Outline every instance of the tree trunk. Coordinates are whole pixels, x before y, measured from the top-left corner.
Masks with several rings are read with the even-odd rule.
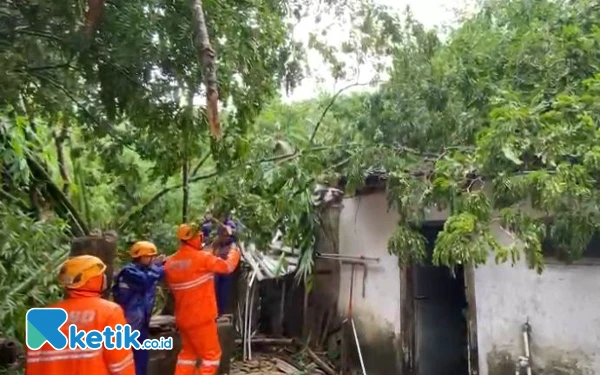
[[[92,236],[78,237],[73,240],[71,246],[70,256],[91,255],[98,257],[105,263],[107,267],[105,273],[107,280],[107,284],[108,288],[103,292],[103,298],[109,299],[110,291],[110,286],[112,285],[114,269],[114,262],[117,255],[117,238],[107,233],[99,236]]]
[[[182,138],[183,150],[182,181],[182,190],[183,194],[182,201],[182,222],[184,223],[188,221],[189,196],[189,181],[190,173],[189,169],[190,163],[190,156],[188,150],[188,141],[189,143],[188,131],[193,122],[193,103],[194,91],[191,85],[189,85],[187,96],[187,103],[186,104],[189,117],[187,117],[181,122],[183,139]]]
[[[185,223],[188,221],[188,213],[189,191],[189,164],[187,160],[187,154],[183,163],[182,172],[182,184],[183,191],[182,214],[182,222]]]
[[[53,136],[55,144],[57,155],[57,159],[58,167],[61,178],[63,182],[62,191],[65,196],[69,197],[69,190],[71,182],[67,168],[67,165],[63,145],[68,136],[67,133],[67,126],[63,123],[60,128],[54,132]]]
[[[40,220],[42,216],[42,210],[43,212],[42,206],[40,202],[39,192],[37,186],[34,182],[30,182],[28,187],[28,191],[30,200],[32,214],[35,220]]]
[[[206,97],[207,115],[211,133],[216,138],[220,138],[221,134],[218,109],[218,99],[219,101],[218,86],[215,64],[215,52],[211,46],[204,15],[202,0],[192,0],[192,6],[195,23],[195,43],[199,58],[200,64],[203,69],[203,76],[205,85]]]
[[[87,0],[88,8],[85,15],[85,25],[83,31],[85,37],[88,44],[93,40],[94,34],[98,28],[101,19],[103,14],[104,6],[104,0]]]

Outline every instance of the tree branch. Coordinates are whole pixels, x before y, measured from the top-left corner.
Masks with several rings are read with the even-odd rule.
[[[108,130],[109,135],[119,141],[125,147],[135,152],[137,152],[134,147],[129,146],[117,132],[110,124],[102,124],[102,122],[89,112],[85,106],[78,101],[72,93],[63,86],[57,82],[50,78],[39,75],[34,75],[34,76],[49,83],[51,85],[58,89],[62,92],[80,109],[98,126],[101,127],[105,126]]]
[[[197,51],[199,55],[200,64],[203,69],[203,75],[206,92],[206,108],[211,134],[216,138],[221,138],[221,131],[219,119],[218,106],[219,95],[218,92],[218,84],[215,66],[215,52],[211,45],[204,14],[202,0],[192,0],[192,9],[196,28],[195,33],[195,43]]]
[[[52,65],[36,66],[29,66],[22,68],[17,69],[14,71],[19,72],[24,72],[28,71],[31,72],[47,70],[52,70],[56,69],[69,68],[71,63],[71,61],[66,62]]]
[[[58,42],[63,43],[62,39],[51,34],[43,31],[31,29],[27,29],[23,28],[19,29],[17,28],[14,33],[20,34],[24,34],[34,36],[51,40]]]
[[[35,159],[35,156],[30,153],[32,152],[27,152],[27,161],[30,169],[34,177],[39,181],[45,184],[48,189],[51,198],[64,207],[68,213],[72,222],[77,228],[71,228],[75,230],[74,235],[89,235],[89,230],[85,222],[81,217],[75,208],[59,188],[55,185],[46,171]]]
[[[85,27],[83,32],[88,44],[93,40],[94,34],[98,28],[101,19],[103,14],[104,8],[104,0],[88,0],[88,10],[85,15]]]
[[[59,172],[61,176],[63,183],[62,191],[64,195],[68,197],[69,189],[71,183],[68,171],[67,166],[64,150],[64,142],[67,138],[67,128],[65,123],[66,121],[63,117],[60,130],[54,130],[53,135],[54,141],[57,154],[57,163],[59,168]]]
[[[192,177],[196,176],[199,170],[205,163],[209,158],[211,155],[210,150],[205,156],[201,158],[201,159],[198,163],[193,169],[191,174],[191,178]]]
[[[153,196],[145,203],[140,207],[136,209],[132,212],[126,216],[122,223],[118,226],[118,230],[120,231],[127,227],[128,224],[133,218],[142,214],[152,205],[156,202],[162,197],[166,194],[172,191],[183,187],[183,183],[181,183],[164,188]],[[188,184],[202,180],[211,178],[217,176],[218,172],[215,171],[206,175],[196,176],[189,179]]]
[[[165,188],[158,192],[140,207],[134,210],[130,213],[126,215],[124,220],[118,227],[120,231],[125,228],[132,219],[137,216],[144,213],[150,206],[156,202],[166,194],[176,189],[181,188],[184,184],[180,183]],[[236,167],[228,169],[228,173],[232,172],[236,170],[257,164],[268,162],[277,161],[283,159],[287,159],[284,161],[289,161],[301,156],[310,150],[319,151],[329,149],[332,147],[320,147],[310,148],[297,153],[291,154],[281,155],[274,157],[258,160],[247,163],[241,164]],[[215,177],[220,174],[218,171],[214,171],[209,174],[191,177],[188,183],[191,183]],[[339,163],[327,169],[340,167],[349,161],[349,159],[345,159],[342,163]],[[210,154],[204,157],[201,161],[202,164],[208,157]],[[338,147],[342,145],[334,145]]]
[[[0,196],[1,196],[9,200],[14,202],[16,204],[25,212],[27,212],[30,208],[25,202],[23,199],[17,197],[2,189],[0,189]]]
[[[325,117],[330,109],[334,104],[338,97],[345,91],[353,87],[373,84],[375,82],[359,83],[357,82],[344,87],[337,91],[331,98],[329,102],[323,111],[318,121],[317,122],[309,140],[309,144],[312,144],[321,125]]]

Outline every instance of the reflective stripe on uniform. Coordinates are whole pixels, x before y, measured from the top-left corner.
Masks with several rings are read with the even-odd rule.
[[[120,372],[129,366],[133,364],[133,355],[129,353],[122,361],[108,365],[110,371],[115,374]]]
[[[202,366],[219,366],[220,364],[220,360],[202,360]]]
[[[32,351],[27,354],[27,363],[49,362],[65,360],[83,359],[87,359],[96,357],[101,355],[100,350],[92,350],[76,349],[74,350],[50,350]]]
[[[213,279],[214,275],[211,273],[212,274],[207,274],[199,277],[190,281],[181,283],[173,283],[169,284],[169,287],[173,290],[183,290],[192,288],[202,284],[212,279]]]
[[[195,366],[196,364],[196,360],[192,360],[178,359],[177,361],[177,365]]]

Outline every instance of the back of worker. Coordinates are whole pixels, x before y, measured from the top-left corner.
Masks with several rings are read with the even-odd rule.
[[[106,279],[104,275],[105,266],[100,259],[92,256],[81,256],[68,259],[61,271],[61,282],[66,288],[66,299],[50,306],[56,308],[63,308],[69,315],[68,321],[61,327],[61,331],[68,337],[68,327],[72,324],[76,325],[78,329],[86,331],[95,330],[103,331],[106,326],[126,325],[126,321],[122,309],[116,304],[101,298],[101,294],[106,286]],[[26,375],[135,375],[133,357],[131,349],[108,350],[104,348],[93,350],[72,349],[55,350],[47,343],[39,350],[33,350],[27,349],[26,362]]]
[[[132,247],[130,253],[133,261],[122,269],[116,277],[113,287],[113,298],[123,309],[128,323],[132,329],[140,332],[138,342],[142,343],[149,338],[149,325],[155,301],[157,285],[164,275],[163,258],[158,256],[158,250],[153,243],[146,241],[138,241]],[[148,371],[149,356],[150,351],[142,349],[133,350],[136,371],[136,375],[146,375]]]
[[[174,297],[175,303],[175,319],[182,341],[182,348],[177,361],[175,375],[190,375],[195,374],[196,361],[201,359],[200,375],[215,375],[220,363],[221,351],[216,326],[217,309],[213,278],[215,273],[225,274],[233,272],[239,263],[240,256],[238,251],[231,251],[227,259],[222,259],[208,252],[202,251],[202,234],[199,228],[185,224],[178,228],[177,236],[181,243],[180,249],[165,262],[165,279]]]
[[[207,257],[212,255],[206,252],[199,251],[186,245],[182,245],[179,250],[166,261],[165,266],[165,276],[167,284],[174,295],[175,307],[175,312],[194,312],[191,314],[175,314],[176,322],[178,327],[201,324],[214,320],[217,314],[217,309],[214,291],[214,274],[207,269],[204,265]]]

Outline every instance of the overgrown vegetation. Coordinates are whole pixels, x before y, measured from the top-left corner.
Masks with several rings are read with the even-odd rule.
[[[521,254],[516,242],[506,249],[491,232],[494,221],[525,245],[523,250],[530,266],[540,272],[543,268],[541,242],[547,234],[569,259],[580,257],[592,235],[598,228],[598,212],[596,164],[598,144],[598,53],[600,8],[595,2],[585,1],[536,1],[486,2],[480,11],[451,33],[446,43],[442,43],[434,33],[425,31],[418,25],[407,24],[402,44],[397,47],[392,78],[370,101],[370,112],[362,123],[362,130],[379,141],[380,147],[367,160],[379,160],[389,174],[388,188],[390,199],[399,209],[401,223],[389,246],[403,261],[420,260],[425,255],[421,236],[408,228],[409,222],[421,222],[427,207],[448,208],[450,215],[434,249],[434,261],[443,264],[482,264],[488,259],[488,249],[492,248],[498,261],[517,260]],[[546,228],[539,216],[552,218],[552,228]],[[366,167],[363,163],[355,171]]]
[[[305,278],[311,275],[315,226],[320,224],[309,199],[315,182],[334,184],[344,175],[348,192],[361,185],[370,170],[386,171],[388,200],[400,213],[400,222],[388,245],[404,265],[424,258],[424,239],[413,229],[431,209],[448,209],[450,214],[434,250],[434,261],[445,265],[485,263],[492,249],[498,261],[516,261],[523,253],[531,267],[542,272],[541,242],[548,233],[568,259],[578,258],[599,224],[597,175],[600,167],[599,118],[600,7],[593,1],[485,1],[477,13],[465,19],[445,38],[423,27],[409,16],[399,17],[363,1],[329,2],[332,10],[353,19],[351,36],[337,51],[314,35],[308,47],[321,53],[335,78],[350,78],[365,61],[382,69],[381,61],[393,57],[388,80],[373,93],[321,96],[306,102],[284,104],[277,97],[281,88],[292,89],[305,74],[305,49],[293,40],[290,20],[321,16],[316,9],[299,2],[206,2],[206,23],[217,55],[217,76],[222,105],[223,138],[210,138],[203,105],[192,99],[203,96],[201,67],[193,41],[192,12],[187,1],[107,1],[97,31],[90,34],[83,25],[84,2],[23,3],[11,0],[0,6],[0,140],[2,182],[0,212],[0,290],[3,297],[1,325],[6,334],[19,336],[23,310],[58,297],[52,271],[65,255],[69,237],[83,235],[96,228],[118,230],[122,248],[139,237],[153,240],[165,253],[174,250],[173,229],[179,222],[197,219],[209,206],[221,210],[234,209],[248,236],[260,246],[270,240],[276,227],[284,230],[286,243],[303,251],[299,275]],[[524,243],[524,249],[502,246],[491,232],[499,228]],[[540,217],[552,218],[552,227],[547,229]]]
[[[263,109],[277,98],[280,90],[292,90],[306,72],[305,49],[291,37],[295,24],[307,17],[315,18],[334,13],[339,24],[352,17],[354,24],[366,19],[375,26],[364,32],[355,29],[353,37],[377,33],[381,23],[369,1],[329,1],[325,4],[284,1],[256,2],[223,1],[204,3],[205,25],[217,57],[216,68],[220,101],[224,106],[221,116],[222,138],[210,138],[204,103],[204,49],[193,42],[200,37],[198,14],[187,1],[149,1],[4,2],[0,7],[0,90],[1,216],[11,218],[0,230],[2,248],[3,290],[14,290],[0,325],[3,332],[12,335],[26,308],[41,305],[57,297],[55,287],[36,289],[45,282],[37,271],[48,265],[48,256],[58,263],[71,237],[85,235],[97,230],[118,230],[121,250],[139,238],[151,239],[167,254],[175,249],[174,230],[179,222],[198,219],[209,205],[218,208],[236,207],[236,214],[259,244],[270,240],[277,226],[286,231],[288,242],[310,249],[314,216],[302,186],[310,188],[311,171],[327,166],[326,147],[320,152],[309,145],[304,117],[297,117],[292,127],[275,124],[289,111],[286,105],[273,104],[270,115]],[[344,65],[342,57],[365,58],[375,47],[343,52],[325,43],[326,33],[315,29],[311,50],[322,54],[337,76],[351,77],[353,65]],[[279,145],[306,146],[306,150],[286,160],[278,160]],[[329,143],[330,137],[321,132],[313,141]],[[295,186],[284,181],[296,173]],[[255,187],[263,175],[268,181]],[[35,232],[19,232],[21,226]],[[331,25],[320,25],[322,31]]]

